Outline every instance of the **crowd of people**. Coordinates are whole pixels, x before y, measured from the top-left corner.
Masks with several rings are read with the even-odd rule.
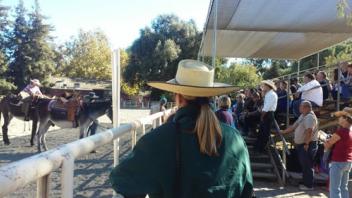
[[[294,142],[303,175],[303,181],[299,188],[306,191],[313,190],[314,182],[314,171],[313,167],[314,159],[318,149],[318,119],[312,108],[323,106],[324,100],[336,97],[336,84],[343,90],[340,97],[344,99],[350,99],[351,87],[352,65],[341,66],[344,70],[337,77],[342,81],[335,80],[331,83],[323,71],[312,74],[305,74],[302,86],[297,78],[290,79],[290,82],[284,81],[262,81],[260,87],[239,91],[233,101],[229,95],[215,96],[231,93],[235,88],[228,85],[213,83],[213,71],[210,66],[198,61],[186,60],[180,62],[175,79],[165,82],[150,82],[149,85],[155,88],[175,93],[175,99],[178,109],[175,114],[167,118],[164,124],[141,138],[130,155],[113,170],[110,176],[111,183],[115,191],[129,197],[143,197],[146,193],[153,197],[226,197],[251,197],[253,193],[253,182],[250,167],[249,154],[240,133],[244,136],[252,136],[257,137],[255,144],[255,152],[261,152],[265,151],[275,119],[276,115],[286,112],[288,108],[297,118],[293,125],[279,132],[283,135],[294,132]],[[325,141],[324,145],[326,150],[332,149],[332,156],[330,162],[330,197],[348,197],[347,181],[352,164],[352,112],[343,114],[339,121],[339,128],[331,139]],[[160,111],[165,102],[160,101]],[[192,75],[196,70],[198,75]]]

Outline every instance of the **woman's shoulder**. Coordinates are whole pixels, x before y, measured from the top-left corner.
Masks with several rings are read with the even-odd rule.
[[[223,123],[220,123],[220,124],[222,131],[223,137],[237,142],[238,141],[244,142],[243,138],[238,130],[235,128]]]

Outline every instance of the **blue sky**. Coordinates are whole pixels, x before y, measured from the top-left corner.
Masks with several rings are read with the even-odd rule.
[[[43,15],[49,17],[48,22],[55,26],[55,31],[51,34],[56,37],[56,42],[64,42],[72,36],[77,34],[79,29],[90,30],[97,28],[101,29],[106,33],[110,40],[113,48],[120,47],[125,48],[131,45],[134,40],[139,37],[139,30],[144,27],[149,25],[154,18],[161,14],[166,14],[173,13],[185,20],[194,19],[197,25],[199,30],[201,30],[205,22],[210,0],[39,0]],[[2,4],[9,6],[13,8],[18,4],[18,0],[2,0]],[[34,0],[24,0],[25,4],[28,9],[32,7]]]

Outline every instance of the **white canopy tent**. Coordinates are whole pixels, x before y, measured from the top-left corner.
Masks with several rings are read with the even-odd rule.
[[[209,9],[204,31],[205,31],[200,50],[200,56],[212,56],[246,58],[261,58],[284,59],[299,60],[303,58],[316,53],[324,49],[344,41],[352,36],[352,27],[347,25],[345,19],[337,17],[337,6],[338,0],[232,0],[212,0]],[[347,1],[352,5],[352,0]],[[214,28],[216,32],[214,35]]]

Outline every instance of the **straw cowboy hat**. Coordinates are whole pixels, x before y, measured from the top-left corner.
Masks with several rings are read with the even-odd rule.
[[[41,84],[39,80],[37,79],[33,79],[29,81],[31,81],[31,83],[33,83],[34,85],[41,86]]]
[[[276,87],[274,82],[269,80],[265,80],[260,83],[268,86],[275,91],[276,91],[277,88]]]
[[[343,116],[347,116],[352,118],[352,108],[345,107],[342,111],[338,111],[333,113],[332,116],[339,117]]]
[[[155,88],[188,96],[199,97],[206,97],[215,96],[231,92],[237,89],[236,87],[228,84],[214,82],[214,70],[211,66],[199,61],[195,60],[186,59],[179,62],[177,72],[175,78],[166,82],[160,82],[156,81],[148,82],[148,85]]]

